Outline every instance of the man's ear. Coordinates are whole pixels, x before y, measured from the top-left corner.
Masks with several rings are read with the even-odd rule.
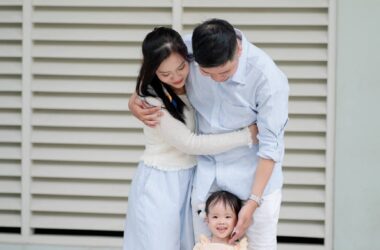
[[[242,43],[238,38],[237,40],[237,56],[240,57],[242,53]]]

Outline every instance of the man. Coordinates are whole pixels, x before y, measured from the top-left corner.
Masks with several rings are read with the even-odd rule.
[[[249,148],[238,148],[219,155],[199,156],[193,187],[192,201],[194,229],[197,240],[200,233],[208,234],[208,230],[202,219],[196,215],[196,211],[212,192],[219,190],[226,190],[236,195],[241,199],[246,201],[239,214],[238,222],[231,239],[231,243],[247,234],[250,249],[276,249],[277,226],[281,200],[281,191],[283,180],[281,168],[284,154],[284,130],[288,117],[288,96],[289,90],[287,78],[264,52],[248,42],[242,33],[226,21],[218,19],[211,19],[201,24],[195,28],[192,35],[184,38],[190,53],[194,55],[195,62],[190,64],[190,72],[186,87],[188,96],[196,112],[198,132],[202,134],[222,133],[239,129],[253,123],[257,123],[259,131],[258,137],[260,145]],[[130,102],[130,109],[137,117],[148,125],[153,125],[157,122],[155,109],[141,111],[141,105],[132,98]]]

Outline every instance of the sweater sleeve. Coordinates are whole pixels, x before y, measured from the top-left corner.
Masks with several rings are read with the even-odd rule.
[[[220,134],[198,135],[192,132],[187,126],[170,115],[167,110],[162,110],[164,114],[161,118],[159,128],[161,134],[166,142],[170,145],[185,153],[195,155],[201,155],[216,154],[224,152],[240,146],[250,146],[252,143],[251,135],[249,129],[245,128],[241,130],[227,133]]]

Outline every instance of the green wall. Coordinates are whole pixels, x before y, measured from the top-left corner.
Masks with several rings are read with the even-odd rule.
[[[380,249],[380,100],[380,0],[339,0],[337,7],[337,72],[336,105],[336,150],[334,221],[334,250],[373,250]]]

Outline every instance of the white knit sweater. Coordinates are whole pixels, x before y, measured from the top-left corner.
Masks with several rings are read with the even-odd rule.
[[[250,146],[252,143],[251,135],[247,127],[239,131],[221,134],[209,135],[198,135],[194,133],[195,125],[194,110],[185,95],[181,95],[180,98],[187,105],[184,109],[184,114],[186,125],[171,116],[169,112],[164,108],[161,100],[149,97],[145,100],[154,106],[161,106],[164,114],[160,119],[160,124],[153,128],[144,125],[144,132],[146,139],[146,145],[142,160],[147,165],[163,170],[177,170],[190,168],[196,165],[196,159],[195,155],[205,155],[222,153],[236,147],[243,146]]]

